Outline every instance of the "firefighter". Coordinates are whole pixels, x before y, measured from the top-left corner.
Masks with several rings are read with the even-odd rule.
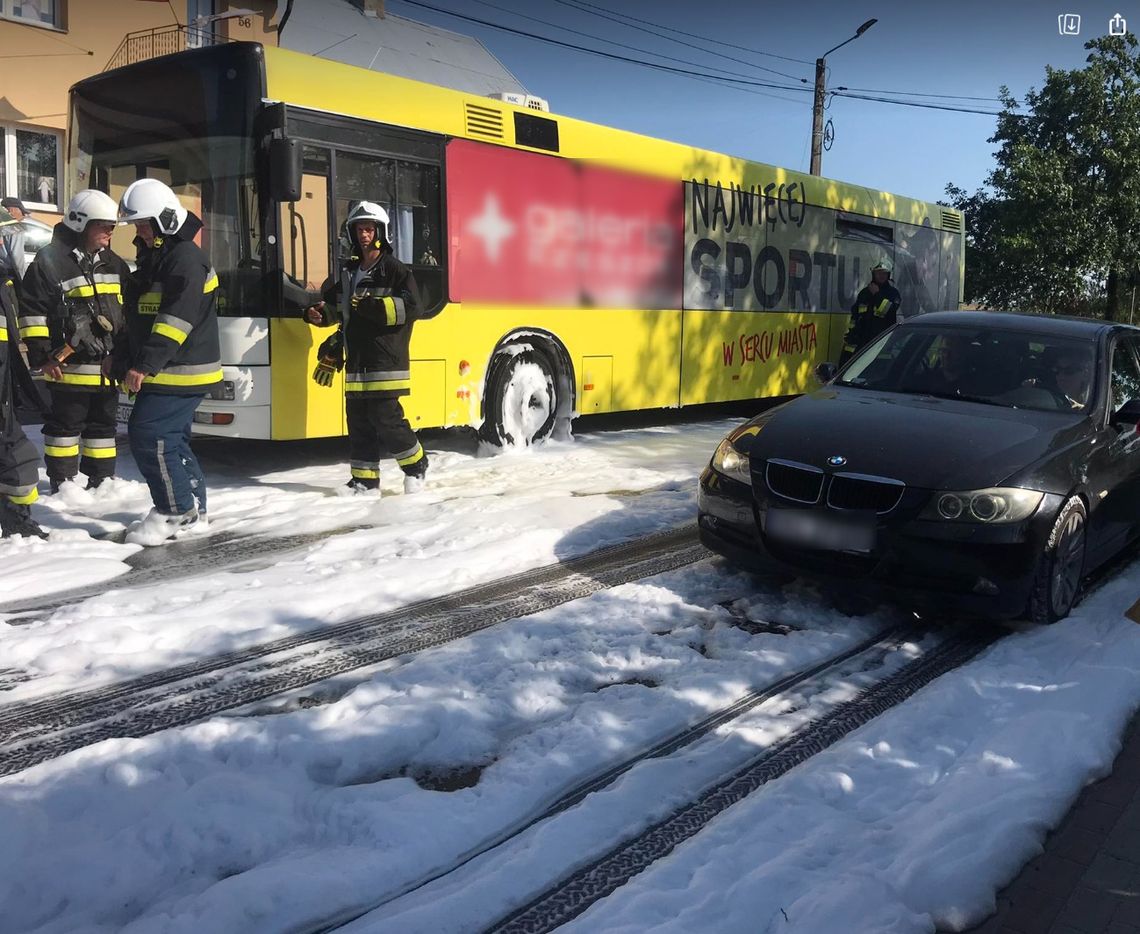
[[[384,208],[370,201],[360,201],[350,212],[344,227],[353,250],[336,283],[331,276],[322,287],[323,301],[305,311],[308,322],[315,326],[337,325],[337,330],[320,345],[313,378],[320,386],[332,386],[334,374],[347,366],[345,391],[350,454],[350,479],[347,486],[354,492],[379,490],[380,459],[384,453],[395,460],[404,474],[404,491],[411,494],[423,488],[429,460],[403,413],[400,397],[410,393],[409,346],[413,324],[420,307],[417,287],[410,269],[394,257],[389,235],[389,218]]]
[[[147,178],[136,181],[127,188],[120,201],[119,217],[136,226],[137,268],[126,305],[127,337],[121,353],[117,351],[114,372],[121,377],[123,390],[135,396],[128,424],[129,447],[150,490],[155,508],[127,531],[127,542],[154,546],[193,528],[205,528],[207,502],[206,477],[189,443],[194,413],[205,394],[223,380],[216,306],[218,279],[205,253],[194,241],[203,223],[182,205],[173,191],[161,181]]]
[[[31,506],[36,500],[40,457],[34,446],[25,436],[17,416],[17,402],[28,401],[38,407],[39,399],[18,348],[19,340],[17,327],[16,296],[13,279],[0,279],[0,538],[15,535],[47,537],[31,515]],[[0,208],[0,216],[8,214]]]
[[[95,489],[114,474],[116,463],[117,392],[109,373],[114,344],[124,327],[122,290],[130,275],[128,266],[108,246],[117,221],[117,205],[107,194],[96,190],[82,190],[70,200],[63,221],[55,226],[50,244],[41,249],[25,274],[20,301],[20,334],[27,346],[30,366],[41,370],[50,387],[51,411],[44,425],[44,455],[52,493],[81,472],[87,477],[87,489]]]
[[[871,281],[859,293],[851,309],[850,326],[845,336],[843,351],[838,365],[843,366],[854,353],[896,323],[901,299],[898,289],[891,284],[892,264],[888,259],[882,259],[871,268]]]

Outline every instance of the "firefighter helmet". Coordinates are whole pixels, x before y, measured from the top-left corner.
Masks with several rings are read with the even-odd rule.
[[[884,258],[879,260],[876,264],[871,267],[871,273],[881,270],[887,273],[889,279],[893,273],[893,262],[888,258]]]
[[[377,242],[374,247],[379,248],[383,242],[389,242],[389,217],[387,211],[377,203],[368,201],[359,201],[350,211],[345,224],[346,231],[351,232],[355,224],[365,221],[372,221],[376,226],[382,242]]]
[[[62,222],[75,233],[82,233],[90,222],[95,221],[119,224],[118,207],[112,198],[103,192],[95,189],[85,189],[76,193],[69,202]]]
[[[131,223],[147,219],[152,220],[156,228],[156,233],[169,235],[177,232],[186,220],[188,212],[182,205],[172,189],[157,179],[146,178],[135,181],[125,191],[119,204],[119,216],[122,221]]]

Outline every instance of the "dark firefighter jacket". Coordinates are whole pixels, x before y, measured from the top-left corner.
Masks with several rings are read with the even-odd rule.
[[[859,349],[896,323],[898,310],[901,302],[901,296],[897,288],[888,282],[880,286],[876,294],[871,293],[869,286],[864,287],[859,293],[851,309],[851,324],[845,339],[844,351],[849,353]]]
[[[330,277],[321,288],[325,303],[324,324],[339,323],[344,336],[346,356],[346,393],[352,396],[365,393],[400,397],[410,392],[409,345],[414,321],[420,313],[418,290],[411,270],[392,255],[391,248],[385,244],[380,258],[353,290],[352,281],[361,261],[359,255],[353,255],[341,271],[340,281],[336,282]]]
[[[115,374],[120,378],[132,367],[146,374],[141,391],[177,395],[202,395],[222,380],[222,373],[216,305],[218,278],[205,253],[192,240],[203,224],[195,215],[190,214],[177,233],[156,238],[150,249],[137,237],[138,265],[126,303],[128,341],[124,353],[116,353]]]
[[[28,349],[29,363],[33,368],[41,367],[51,353],[71,344],[75,351],[62,366],[61,378],[52,382],[61,388],[77,390],[112,390],[112,383],[101,371],[101,361],[113,352],[113,343],[120,339],[125,326],[122,291],[131,276],[127,264],[109,248],[88,256],[79,248],[80,236],[61,222],[55,226],[50,243],[41,250],[25,273],[20,294],[19,329]],[[98,315],[111,324],[111,333],[106,333],[96,322]],[[86,341],[76,336],[85,333]]]
[[[0,494],[19,504],[28,504],[35,500],[40,461],[37,449],[25,436],[20,426],[16,408],[22,402],[40,409],[39,396],[20,355],[15,291],[13,280],[5,279],[0,282]]]

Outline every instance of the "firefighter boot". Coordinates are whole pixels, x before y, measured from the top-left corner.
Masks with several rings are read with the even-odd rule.
[[[31,516],[31,509],[29,505],[15,504],[0,496],[0,537],[6,538],[14,535],[33,536],[46,539],[47,535]]]

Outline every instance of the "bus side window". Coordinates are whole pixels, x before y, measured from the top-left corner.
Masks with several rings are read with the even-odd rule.
[[[402,161],[397,164],[397,197],[394,238],[399,259],[411,266],[419,289],[424,313],[429,316],[439,310],[445,302],[444,271],[445,256],[442,247],[440,226],[442,214],[438,167]]]

